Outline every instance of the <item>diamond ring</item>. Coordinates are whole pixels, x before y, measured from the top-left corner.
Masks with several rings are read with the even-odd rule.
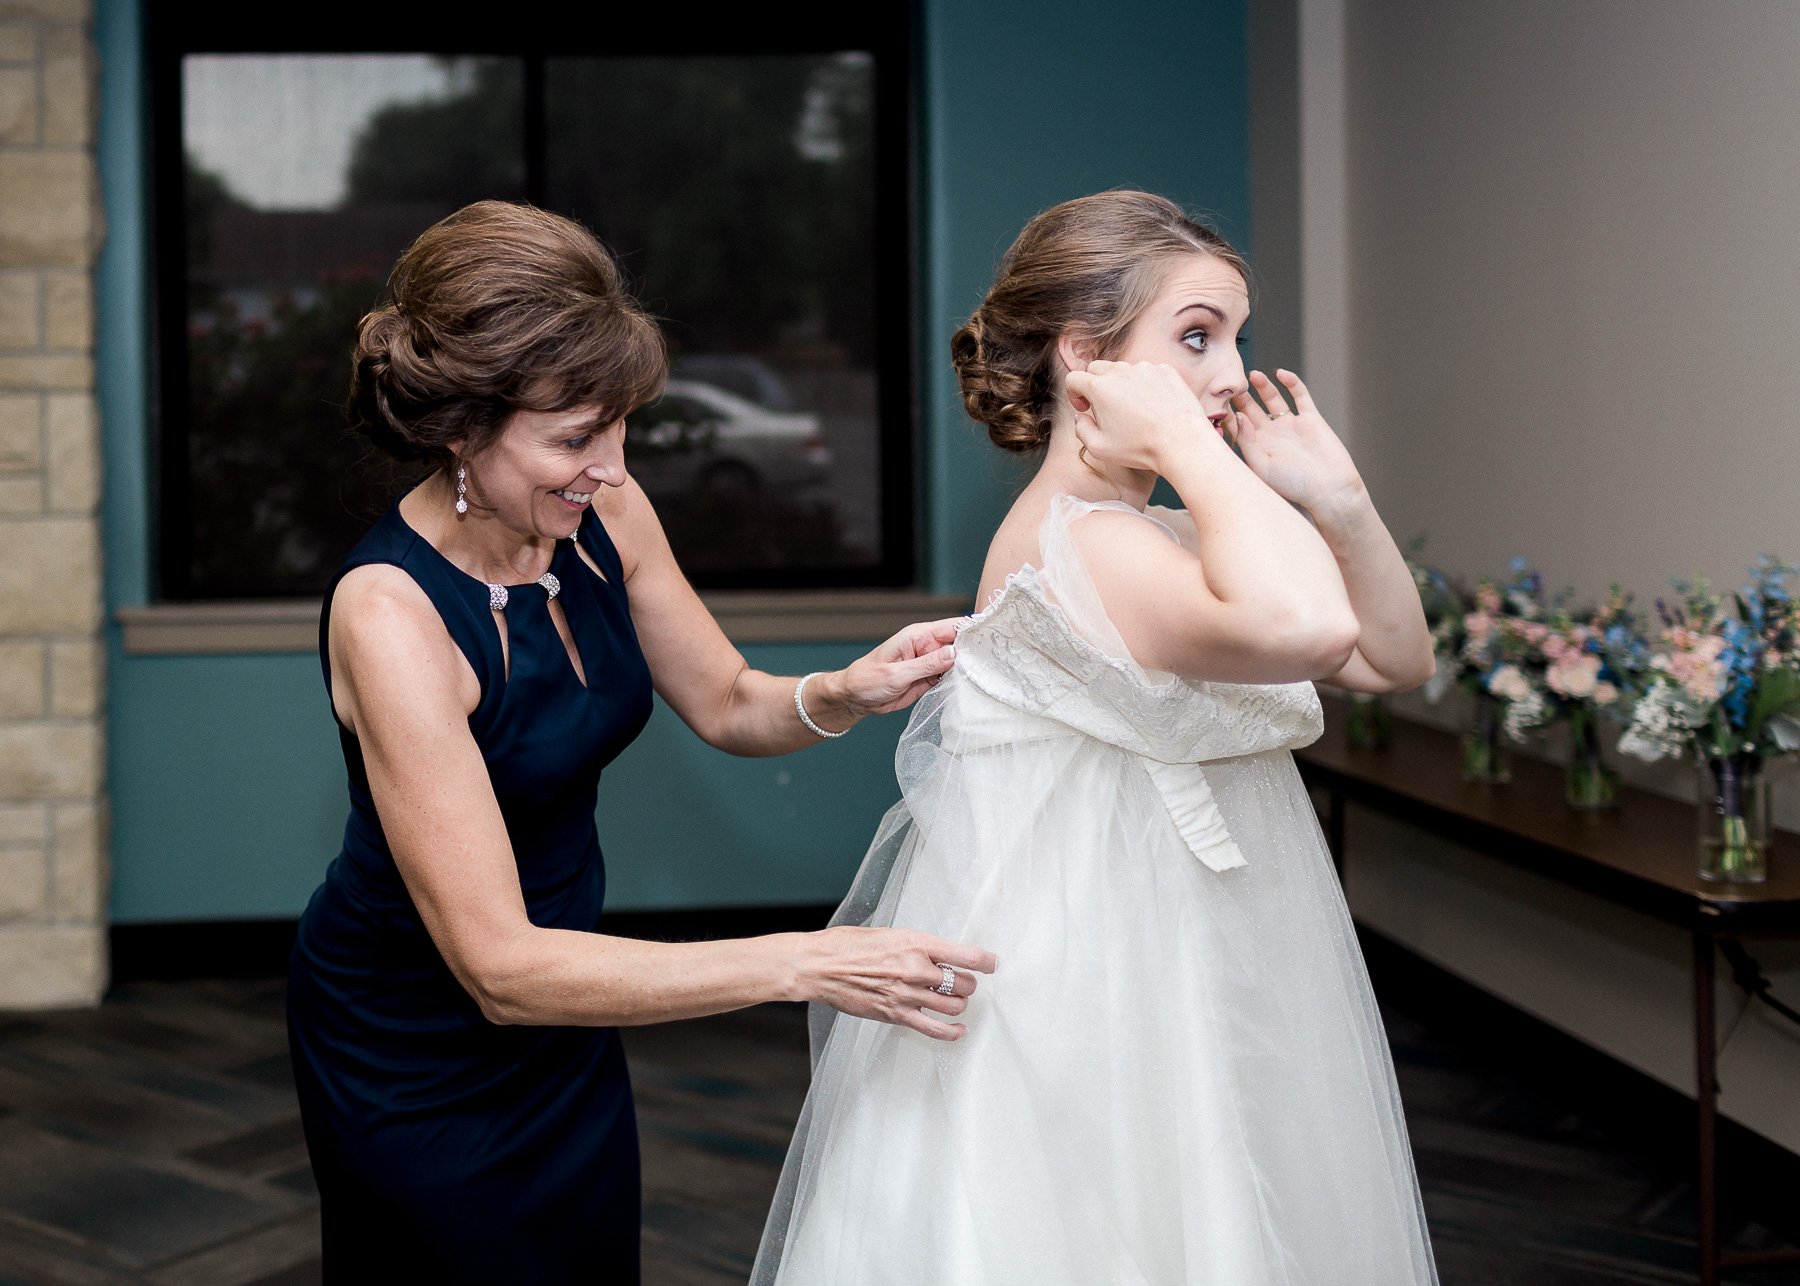
[[[933,990],[946,996],[954,994],[956,979],[956,971],[951,965],[939,963],[939,967],[942,971],[942,982]]]

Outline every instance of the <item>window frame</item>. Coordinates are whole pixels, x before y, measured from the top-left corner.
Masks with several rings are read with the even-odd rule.
[[[807,21],[775,25],[742,15],[706,24],[704,31],[678,13],[608,15],[525,12],[499,30],[454,8],[437,11],[429,27],[334,0],[304,8],[258,13],[218,3],[151,0],[146,17],[151,273],[151,397],[153,432],[150,504],[154,601],[174,603],[215,601],[236,596],[210,593],[191,584],[192,496],[188,454],[186,288],[181,69],[183,55],[211,53],[415,53],[508,56],[524,58],[527,195],[541,202],[546,178],[545,58],[562,56],[804,54],[863,48],[876,54],[875,233],[877,419],[882,561],[858,568],[769,570],[693,577],[698,588],[764,591],[915,586],[920,574],[918,299],[916,15],[911,5],[863,6],[860,12],[809,12]]]

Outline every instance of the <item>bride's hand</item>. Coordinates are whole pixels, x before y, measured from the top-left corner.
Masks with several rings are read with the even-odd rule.
[[[1065,378],[1065,389],[1076,414],[1075,433],[1093,462],[1162,474],[1170,451],[1186,444],[1217,440],[1197,398],[1173,367],[1151,362],[1124,363],[1099,360],[1089,363],[1085,371],[1070,371]]]
[[[1362,480],[1347,450],[1318,411],[1301,379],[1290,371],[1277,370],[1277,377],[1295,399],[1292,412],[1277,385],[1260,371],[1251,372],[1250,381],[1262,404],[1245,392],[1232,401],[1236,411],[1236,440],[1245,463],[1277,494],[1309,511],[1323,522],[1366,497]]]
[[[931,688],[954,665],[957,618],[909,625],[882,644],[841,671],[822,676],[805,690],[805,701],[810,715],[822,726],[834,731],[864,716],[905,709]]]
[[[997,963],[993,953],[980,948],[951,943],[917,930],[844,926],[798,936],[799,991],[804,999],[822,1002],[846,1014],[906,1026],[939,1040],[955,1040],[967,1031],[963,1024],[942,1022],[925,1011],[954,1016],[963,1013],[977,984],[972,972],[992,973]],[[942,964],[955,968],[954,991],[946,995],[936,990],[944,979]]]

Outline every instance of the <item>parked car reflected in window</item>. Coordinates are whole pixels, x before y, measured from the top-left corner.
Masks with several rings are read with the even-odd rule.
[[[628,469],[654,502],[687,495],[754,497],[766,491],[778,491],[791,500],[802,499],[829,484],[831,455],[815,414],[774,411],[720,387],[692,380],[671,379],[661,400],[635,413],[628,439]]]

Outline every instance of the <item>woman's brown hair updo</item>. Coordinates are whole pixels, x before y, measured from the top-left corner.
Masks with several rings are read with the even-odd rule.
[[[968,416],[986,426],[995,445],[1023,454],[1048,443],[1055,395],[1054,376],[1058,340],[1072,325],[1095,345],[1098,357],[1116,351],[1134,321],[1157,293],[1171,260],[1195,253],[1210,255],[1232,266],[1250,283],[1249,267],[1228,242],[1168,199],[1141,191],[1113,190],[1068,201],[1041,212],[1027,224],[1003,259],[985,301],[951,339],[951,352]]]
[[[465,459],[493,444],[513,410],[558,411],[598,403],[609,422],[658,395],[666,375],[666,353],[660,330],[628,294],[615,261],[593,235],[572,220],[528,206],[486,200],[467,206],[427,229],[400,258],[390,278],[388,301],[364,317],[359,326],[348,411],[354,426],[391,457],[447,465],[454,445]]]

